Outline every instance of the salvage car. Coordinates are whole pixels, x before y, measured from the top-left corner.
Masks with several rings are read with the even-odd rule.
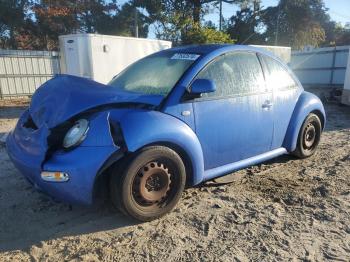
[[[167,49],[144,58],[129,66],[106,85],[88,79],[66,75],[57,76],[41,86],[33,96],[29,107],[20,118],[16,127],[7,137],[7,151],[14,164],[33,185],[58,200],[78,204],[92,204],[99,192],[107,192],[113,204],[123,212],[141,221],[147,221],[158,218],[174,208],[186,186],[193,186],[243,168],[286,154],[292,154],[302,159],[314,155],[326,122],[324,108],[318,97],[305,91],[296,77],[284,63],[269,53],[258,48],[236,45],[200,45]]]

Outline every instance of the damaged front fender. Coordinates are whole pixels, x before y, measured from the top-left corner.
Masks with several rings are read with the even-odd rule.
[[[121,117],[111,112],[110,117],[110,121],[115,121],[120,123],[121,128],[124,141],[128,151],[130,152],[134,152],[145,146],[152,144],[162,143],[174,145],[182,149],[186,154],[190,162],[192,172],[191,181],[193,185],[200,183],[203,179],[204,169],[204,162],[202,148],[200,142],[192,129],[186,124],[180,120],[172,116],[157,111],[141,110],[135,110],[124,113]]]
[[[86,118],[89,120],[89,130],[86,139],[77,147],[71,150],[57,150],[47,159],[43,165],[44,171],[61,171],[69,174],[70,180],[65,184],[39,182],[39,187],[50,194],[62,201],[72,203],[88,205],[93,203],[94,197],[94,191],[95,183],[99,175],[107,168],[118,160],[124,156],[120,152],[120,148],[114,144],[111,133],[110,126],[110,112],[106,111],[104,112],[99,112]]]
[[[99,112],[87,118],[89,122],[89,129],[85,140],[79,145],[85,147],[89,146],[98,147],[115,146],[112,137],[110,127],[110,114],[109,110],[104,112]]]

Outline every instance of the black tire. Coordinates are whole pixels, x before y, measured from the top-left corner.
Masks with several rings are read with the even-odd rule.
[[[319,118],[316,114],[310,113],[307,117],[304,122],[299,132],[296,150],[292,153],[296,156],[303,159],[312,156],[315,152],[320,141],[322,130],[322,126],[321,122]]]
[[[185,167],[179,155],[171,149],[163,146],[151,146],[142,149],[129,159],[114,169],[110,181],[110,193],[112,203],[122,212],[140,221],[150,221],[159,218],[173,209],[179,200],[184,189],[186,180],[186,174]]]

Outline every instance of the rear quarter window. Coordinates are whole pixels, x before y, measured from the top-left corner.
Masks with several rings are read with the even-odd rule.
[[[297,84],[288,71],[283,67],[281,63],[274,59],[263,55],[263,59],[266,65],[267,69],[266,80],[267,86],[271,89],[279,91],[284,91],[297,88]]]

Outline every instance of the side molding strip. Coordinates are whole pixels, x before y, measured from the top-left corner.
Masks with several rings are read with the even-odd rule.
[[[234,171],[263,162],[284,154],[288,153],[286,149],[284,148],[279,148],[268,152],[249,158],[233,163],[207,170],[204,173],[204,181],[212,179],[217,177],[222,176]]]

